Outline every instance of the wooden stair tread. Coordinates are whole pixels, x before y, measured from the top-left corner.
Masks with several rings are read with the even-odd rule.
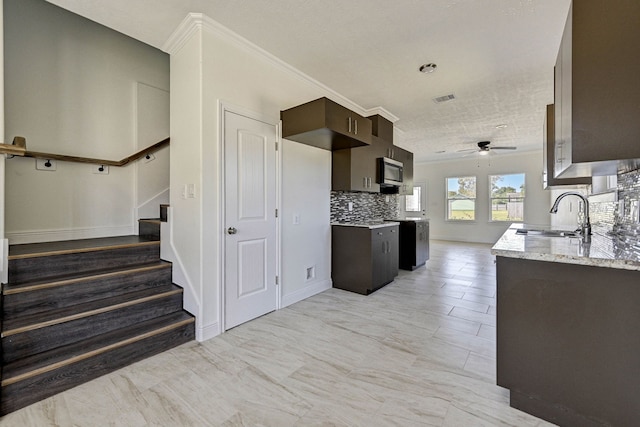
[[[2,293],[5,295],[58,286],[62,286],[73,283],[94,280],[101,277],[113,275],[123,275],[133,273],[141,270],[167,268],[171,268],[171,262],[160,260],[155,262],[129,266],[125,268],[121,267],[113,267],[89,272],[91,273],[82,272],[42,279],[31,282],[24,282],[16,284],[10,283],[4,284]]]
[[[140,222],[148,222],[156,224],[160,224],[162,222],[160,218],[142,218],[137,220]]]
[[[4,318],[2,326],[2,338],[27,330],[31,330],[49,326],[48,323],[61,323],[79,318],[87,317],[91,315],[116,309],[123,306],[133,305],[151,299],[161,298],[173,294],[182,292],[182,288],[172,284],[171,286],[161,290],[156,288],[139,291],[62,308],[50,310],[45,313],[37,313],[12,319],[10,318]]]
[[[149,239],[145,237],[137,235],[131,235],[127,236],[122,236],[88,239],[74,240],[13,245],[9,245],[9,260],[22,258],[85,252],[103,250],[144,245],[159,245],[159,241]]]
[[[5,364],[3,368],[2,386],[52,370],[70,363],[107,351],[112,348],[134,342],[144,337],[164,329],[187,323],[193,323],[195,319],[188,312],[180,311],[152,319],[132,326],[89,338],[85,340],[57,348],[21,359]]]

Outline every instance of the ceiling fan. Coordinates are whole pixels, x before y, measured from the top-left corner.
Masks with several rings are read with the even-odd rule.
[[[518,148],[514,146],[499,146],[495,147],[491,146],[491,141],[481,141],[476,143],[478,148],[458,150],[456,152],[465,153],[472,153],[477,152],[481,155],[488,155],[491,151],[496,150],[515,150]]]

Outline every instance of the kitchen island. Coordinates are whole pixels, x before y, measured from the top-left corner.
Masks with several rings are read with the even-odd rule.
[[[508,229],[492,249],[497,261],[497,384],[510,390],[511,406],[563,426],[637,425],[640,413],[640,261],[632,256],[618,255],[614,238],[593,234],[591,243],[585,244],[580,238],[551,237],[538,233],[519,234],[518,229],[531,227],[516,225]]]
[[[392,282],[398,274],[399,238],[399,223],[386,221],[368,221],[370,222],[332,223],[332,287],[367,295]]]

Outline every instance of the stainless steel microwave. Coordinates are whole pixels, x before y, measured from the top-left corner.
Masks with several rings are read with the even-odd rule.
[[[400,187],[403,183],[403,163],[386,157],[378,158],[378,182],[381,187]]]

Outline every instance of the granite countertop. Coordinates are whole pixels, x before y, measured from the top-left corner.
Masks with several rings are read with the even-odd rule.
[[[521,228],[530,229],[546,229],[550,231],[550,227],[518,224],[512,224],[491,249],[493,255],[506,257],[584,265],[632,270],[640,270],[640,259],[621,258],[615,254],[614,245],[614,237],[593,233],[591,243],[583,243],[580,237],[551,237],[540,235],[527,235],[517,234],[517,230]]]
[[[406,217],[394,218],[388,219],[388,221],[405,222],[429,222],[429,219],[425,217],[418,217],[404,216]]]
[[[392,221],[379,221],[375,220],[373,221],[351,222],[334,222],[330,224],[333,226],[339,226],[360,227],[372,229],[386,227],[394,226],[398,226],[400,222]]]

